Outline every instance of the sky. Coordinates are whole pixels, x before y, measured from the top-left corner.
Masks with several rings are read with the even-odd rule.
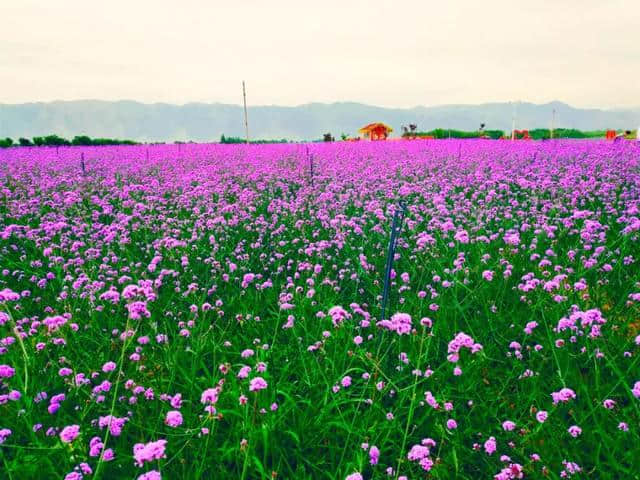
[[[620,108],[640,106],[640,4],[627,0],[537,0],[533,2],[440,0],[371,1],[207,0],[111,0],[104,2],[85,0],[0,0],[0,103],[88,99],[178,103],[199,102],[242,103],[242,80],[246,81],[249,105],[296,105],[313,102],[351,101],[389,107],[412,107],[418,105],[471,104],[517,100],[541,103],[558,100],[580,107]]]

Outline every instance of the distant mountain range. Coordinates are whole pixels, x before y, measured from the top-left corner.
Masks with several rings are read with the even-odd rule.
[[[128,139],[140,141],[218,141],[221,135],[244,137],[243,109],[239,105],[194,103],[176,105],[160,103],[146,104],[133,101],[115,101],[81,100],[17,104],[0,104],[0,137],[31,137],[55,133],[68,139],[76,135]],[[413,123],[422,131],[438,128],[475,130],[484,122],[487,129],[501,129],[510,131],[513,111],[512,103],[490,103],[478,105],[450,105],[407,108],[386,108],[349,102],[331,104],[313,103],[293,107],[273,106],[254,106],[248,108],[250,137],[254,139],[275,139],[308,140],[321,138],[323,133],[330,132],[337,138],[340,134],[355,135],[361,126],[376,121],[386,122],[395,129],[394,135],[401,133],[401,126]],[[636,129],[640,123],[640,108],[621,110],[609,110],[576,108],[558,101],[545,104],[518,103],[516,110],[516,129],[548,128],[551,124],[552,110],[556,110],[555,126],[585,130],[613,128]]]

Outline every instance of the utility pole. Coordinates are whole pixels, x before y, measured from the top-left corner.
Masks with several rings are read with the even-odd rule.
[[[555,118],[556,112],[555,107],[552,111],[552,117],[550,134],[550,138],[552,139],[554,138],[554,134]]]
[[[515,139],[515,135],[516,115],[516,105],[514,101],[513,105],[512,114],[512,128],[511,141],[514,141]]]
[[[244,112],[245,131],[246,135],[246,144],[249,144],[249,137],[248,122],[247,115],[246,96],[245,83],[243,79],[242,84],[243,92]]]

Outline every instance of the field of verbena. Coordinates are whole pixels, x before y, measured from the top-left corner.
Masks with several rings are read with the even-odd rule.
[[[133,479],[319,479],[640,478],[640,249],[640,151],[635,146],[595,142],[446,141],[312,144],[313,176],[305,145],[233,146],[205,145],[16,149],[0,151],[0,478]],[[381,322],[380,308],[392,216],[402,199],[408,211],[397,246],[387,318]]]

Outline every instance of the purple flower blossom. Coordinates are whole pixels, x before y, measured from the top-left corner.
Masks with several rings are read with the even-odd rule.
[[[71,443],[79,436],[80,430],[79,425],[71,425],[63,428],[59,435],[60,439],[63,443]]]
[[[175,410],[167,412],[167,413],[165,420],[165,423],[169,426],[175,428],[183,424],[183,419],[182,415],[179,411]]]
[[[136,466],[142,467],[147,462],[151,462],[166,457],[165,452],[165,448],[167,441],[163,439],[157,441],[153,441],[146,444],[137,443],[133,447],[133,453]]]
[[[254,392],[252,391],[257,391],[262,390],[267,388],[268,386],[267,382],[261,377],[256,377],[250,380],[249,391]]]

